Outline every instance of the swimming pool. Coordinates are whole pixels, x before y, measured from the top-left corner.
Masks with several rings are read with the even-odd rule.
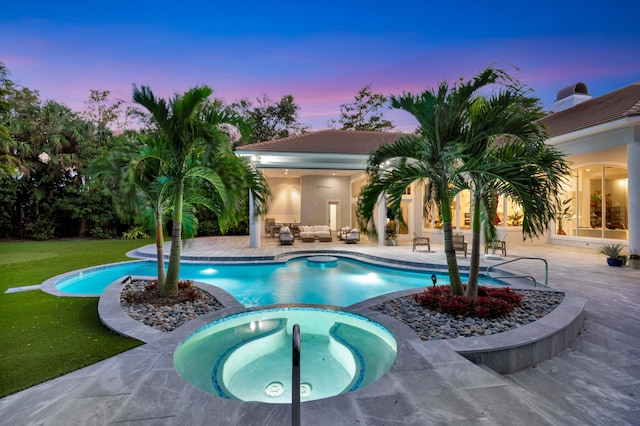
[[[343,307],[387,293],[423,287],[430,285],[432,272],[418,272],[374,265],[367,262],[341,257],[337,257],[335,262],[310,262],[306,256],[283,263],[261,264],[246,264],[182,263],[180,271],[180,279],[189,279],[219,287],[228,292],[242,304],[247,307],[297,303],[330,305]],[[126,276],[157,276],[157,267],[154,261],[136,261],[104,266],[83,271],[57,280],[55,285],[56,289],[64,293],[100,295],[109,284]],[[436,273],[438,284],[449,284],[448,275]],[[482,285],[500,284],[498,281],[482,278]]]

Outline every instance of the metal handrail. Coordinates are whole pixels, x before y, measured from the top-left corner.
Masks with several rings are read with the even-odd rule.
[[[298,324],[293,325],[292,341],[293,339],[292,346],[292,426],[301,426],[300,381],[300,328]]]
[[[516,276],[512,275],[508,276],[491,276],[490,272],[492,268],[500,266],[521,260],[540,260],[544,262],[545,266],[545,277],[544,286],[548,287],[548,263],[545,259],[537,257],[519,257],[498,264],[492,265],[486,268],[486,275],[491,278],[499,278],[503,279],[508,278],[526,278],[531,279],[534,283],[534,288],[538,284],[536,280],[533,276],[526,275]]]

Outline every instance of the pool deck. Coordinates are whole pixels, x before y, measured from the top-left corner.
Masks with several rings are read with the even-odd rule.
[[[385,324],[395,334],[399,347],[398,358],[389,372],[376,382],[353,393],[302,404],[302,425],[638,425],[640,416],[640,270],[607,267],[604,257],[591,248],[574,248],[544,245],[521,244],[510,246],[508,260],[518,257],[543,257],[549,262],[549,286],[583,298],[585,318],[578,337],[561,353],[530,368],[511,374],[501,374],[483,364],[475,364],[458,353],[468,339],[443,340],[426,342],[417,339],[409,328],[390,318],[367,309],[371,301],[351,306],[349,310],[365,314]],[[277,425],[290,424],[290,406],[230,401],[201,392],[184,382],[173,369],[172,355],[177,343],[201,325],[218,317],[242,309],[233,299],[217,294],[227,308],[190,322],[170,334],[156,333],[120,317],[104,295],[100,303],[101,316],[115,329],[127,329],[147,344],[0,400],[0,417],[2,425]],[[280,246],[275,239],[264,238],[259,249],[249,248],[248,237],[216,237],[198,239],[185,245],[183,255],[187,260],[262,261],[285,260],[303,250],[324,254],[353,252],[369,260],[384,259],[391,262],[409,262],[413,264],[446,265],[441,244],[432,244],[432,252],[412,252],[410,242],[391,248],[362,244],[296,242],[291,246]],[[539,282],[544,278],[544,267],[541,261],[525,260],[503,267],[508,272],[535,276]],[[475,340],[477,346],[503,335],[503,345],[519,341],[530,333],[527,326],[518,330]],[[145,246],[136,256],[154,256],[154,246]],[[502,262],[482,258],[481,267]],[[462,268],[468,265],[469,259],[459,255],[458,260]]]

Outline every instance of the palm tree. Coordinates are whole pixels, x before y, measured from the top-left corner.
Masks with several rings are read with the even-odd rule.
[[[266,184],[258,173],[250,169],[248,164],[232,153],[229,138],[219,126],[226,123],[233,124],[233,118],[206,101],[213,91],[209,87],[203,86],[193,88],[181,95],[176,95],[169,101],[156,98],[149,87],[143,86],[139,89],[134,85],[133,99],[149,111],[158,129],[156,134],[160,147],[157,156],[150,156],[161,163],[162,176],[158,176],[158,180],[168,185],[173,201],[172,215],[173,221],[172,241],[167,274],[165,284],[159,287],[159,295],[163,297],[177,297],[185,201],[193,194],[194,188],[208,187],[217,193],[219,204],[210,203],[208,207],[223,206],[216,211],[222,231],[237,221],[237,208],[248,195],[247,190],[252,192],[257,211],[262,211],[267,206],[260,204],[268,195]],[[248,181],[249,176],[258,180]]]
[[[537,99],[529,96],[525,87],[515,80],[509,80],[510,84],[489,98],[478,97],[471,106],[460,155],[465,164],[462,168],[463,188],[469,189],[472,195],[472,246],[469,278],[466,293],[466,297],[477,297],[480,251],[480,233],[482,226],[482,211],[487,236],[495,237],[495,223],[492,219],[496,207],[495,197],[500,193],[511,195],[511,199],[523,208],[525,219],[523,230],[525,237],[533,238],[538,236],[548,229],[549,221],[553,218],[554,200],[558,196],[559,187],[568,173],[568,168],[558,151],[545,145],[546,131],[535,122],[543,116]]]
[[[166,276],[164,265],[164,242],[163,227],[165,215],[170,211],[172,204],[166,179],[158,178],[163,174],[161,170],[162,163],[157,159],[161,157],[159,141],[153,137],[142,135],[136,135],[131,141],[124,135],[125,143],[119,148],[95,159],[90,165],[90,173],[92,178],[99,179],[104,178],[114,181],[112,185],[118,188],[118,192],[114,196],[116,214],[126,221],[140,221],[148,228],[154,230],[156,245],[158,282],[160,286],[164,285]]]
[[[555,214],[555,201],[563,181],[568,174],[568,167],[563,158],[563,154],[543,142],[521,139],[513,139],[500,145],[489,147],[485,155],[471,160],[465,165],[469,170],[473,203],[472,230],[473,234],[470,271],[466,293],[466,297],[477,297],[480,250],[480,233],[483,219],[487,235],[495,235],[495,223],[490,219],[495,204],[494,197],[497,193],[509,196],[513,202],[522,207],[523,213],[523,238],[534,238],[544,234]]]
[[[380,196],[385,196],[393,213],[402,219],[399,213],[402,196],[408,186],[414,182],[426,183],[425,204],[434,201],[442,216],[445,249],[452,294],[463,295],[463,289],[453,243],[451,199],[463,181],[464,163],[460,161],[463,147],[460,143],[465,140],[470,112],[480,90],[492,84],[501,82],[508,77],[503,71],[488,68],[469,81],[461,81],[451,88],[446,82],[440,83],[437,90],[427,90],[418,95],[408,94],[391,98],[392,107],[404,110],[412,114],[420,124],[416,134],[399,139],[392,144],[383,146],[371,154],[368,167],[369,185],[363,189],[358,202],[358,214],[361,231],[371,233],[374,208]]]

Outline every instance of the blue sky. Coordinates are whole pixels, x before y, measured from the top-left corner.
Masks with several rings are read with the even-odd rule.
[[[546,109],[551,111],[557,90],[579,81],[586,83],[592,95],[598,96],[640,80],[640,27],[637,22],[638,2],[627,0],[615,2],[539,1],[534,3],[459,1],[342,1],[306,2],[302,1],[184,2],[140,1],[82,2],[66,1],[43,4],[15,1],[4,4],[0,21],[0,59],[10,70],[12,79],[27,87],[38,90],[44,99],[53,99],[80,111],[91,89],[109,89],[116,98],[130,100],[132,84],[147,84],[163,98],[203,83],[213,88],[215,95],[229,102],[244,98],[252,100],[265,93],[274,100],[290,93],[301,107],[301,121],[316,131],[327,127],[327,121],[338,117],[340,104],[351,101],[361,88],[371,84],[372,91],[387,94],[422,91],[444,80],[454,81],[460,77],[470,78],[491,63],[504,68],[532,88]],[[399,130],[408,130],[416,123],[402,112],[388,112]]]

